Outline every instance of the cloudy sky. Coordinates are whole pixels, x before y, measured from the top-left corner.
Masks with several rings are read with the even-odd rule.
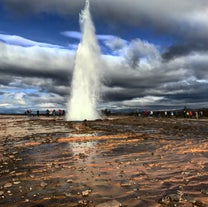
[[[140,110],[147,109],[171,109],[187,107],[195,108],[208,107],[208,0],[156,0],[152,1],[142,0],[90,0],[90,8],[92,17],[96,30],[97,37],[101,50],[104,63],[100,67],[103,72],[104,83],[99,108],[118,109],[124,109],[131,108]],[[74,62],[74,58],[81,36],[79,22],[79,15],[85,4],[84,0],[0,0],[0,112],[23,112],[27,109],[38,110],[65,108],[67,99],[70,94],[70,85]]]

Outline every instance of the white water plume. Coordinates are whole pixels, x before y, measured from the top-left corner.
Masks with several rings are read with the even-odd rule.
[[[71,88],[71,95],[67,105],[67,109],[66,118],[67,121],[72,120],[72,121],[93,120],[100,118],[100,116],[96,109],[99,97],[99,91],[101,83],[101,70],[100,72],[101,64],[101,59],[100,48],[99,48],[95,33],[95,29],[91,18],[89,5],[89,1],[86,0],[85,8],[80,15],[80,25],[82,32],[82,38],[77,50],[75,61],[73,74]]]

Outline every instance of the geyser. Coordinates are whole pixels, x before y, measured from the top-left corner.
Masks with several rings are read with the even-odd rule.
[[[101,57],[100,48],[99,48],[95,33],[95,29],[91,18],[89,1],[86,0],[85,8],[80,15],[80,25],[82,33],[82,38],[77,50],[76,54],[73,74],[71,88],[71,93],[70,98],[67,104],[67,108],[66,119],[67,121],[72,120],[72,121],[93,120],[98,119],[100,116],[96,109],[100,93],[99,92],[101,84],[101,70],[100,72],[101,64]]]

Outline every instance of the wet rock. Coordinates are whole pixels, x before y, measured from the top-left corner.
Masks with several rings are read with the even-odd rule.
[[[77,170],[82,172],[87,170],[87,168],[83,168],[82,167],[78,168],[79,169]]]
[[[16,173],[17,172],[13,171],[8,174],[12,175]]]
[[[4,186],[4,188],[8,188],[12,187],[12,183],[6,183]]]
[[[182,200],[181,196],[177,194],[170,194],[169,197],[171,201],[178,202]]]
[[[3,196],[4,195],[4,191],[0,191],[0,196]]]
[[[207,195],[208,195],[208,189],[202,189],[201,192],[202,194]]]
[[[82,192],[82,196],[87,196],[93,191],[89,190],[86,190]]]
[[[22,161],[24,159],[20,158],[17,158],[16,161]]]
[[[13,195],[11,191],[10,190],[6,192],[9,194],[7,195],[12,196]]]
[[[79,153],[79,157],[80,159],[84,159],[88,157],[87,155],[83,153]]]
[[[125,188],[130,187],[131,187],[132,184],[129,182],[125,182],[120,184],[121,186],[122,187],[127,187]]]
[[[1,174],[7,174],[11,171],[8,169],[4,170],[3,171],[2,169]]]
[[[25,199],[25,203],[27,203],[31,201],[29,199]]]
[[[72,179],[69,179],[65,182],[70,183],[74,182],[73,181]]]
[[[196,200],[192,202],[192,206],[195,207],[206,207],[208,206],[204,204],[200,201]]]
[[[45,187],[48,185],[46,182],[41,182],[40,186],[44,188]]]
[[[54,167],[54,168],[59,169],[60,167],[59,163],[58,165],[57,163]]]
[[[90,201],[85,200],[81,200],[77,202],[79,203],[78,204],[82,205],[83,206],[87,206],[89,202]]]
[[[178,190],[176,194],[171,194],[163,196],[158,202],[158,203],[166,205],[169,205],[171,203],[177,203],[182,201],[183,200],[184,200],[183,194],[184,195],[182,191]]]
[[[164,196],[163,197],[159,199],[158,203],[165,205],[168,205],[171,201],[169,196],[166,195]]]
[[[20,184],[22,182],[18,181],[14,181],[13,184],[16,185]]]
[[[63,194],[67,197],[71,197],[73,195],[70,193],[65,193]]]
[[[96,207],[121,207],[122,206],[121,203],[120,204],[117,200],[113,200],[111,201],[110,201],[96,205]]]

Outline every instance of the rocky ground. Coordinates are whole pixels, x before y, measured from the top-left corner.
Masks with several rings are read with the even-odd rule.
[[[109,117],[103,120],[79,122],[67,122],[58,117],[48,117],[0,116],[0,207],[77,207],[81,206],[114,207],[122,206],[131,207],[208,207],[208,120],[155,118],[125,117]]]

